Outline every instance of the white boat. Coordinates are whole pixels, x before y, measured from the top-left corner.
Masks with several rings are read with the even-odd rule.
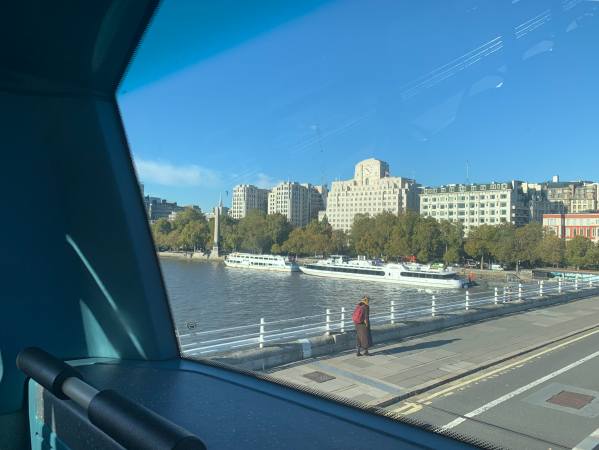
[[[465,280],[461,279],[455,271],[445,268],[434,268],[430,266],[412,263],[392,263],[386,264],[379,260],[370,260],[362,259],[352,260],[345,256],[334,255],[329,258],[315,263],[301,266],[299,270],[308,275],[317,276],[393,283],[424,287],[447,288],[462,288],[466,284]]]
[[[297,263],[287,257],[265,254],[260,255],[234,252],[226,256],[224,262],[227,267],[242,268],[271,271],[290,272],[299,271],[299,267]]]

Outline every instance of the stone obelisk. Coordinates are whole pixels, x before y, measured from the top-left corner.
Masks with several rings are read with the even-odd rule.
[[[211,254],[211,257],[219,257],[220,255],[219,243],[220,227],[220,216],[222,212],[222,195],[221,195],[218,206],[214,208],[214,233],[213,246]]]

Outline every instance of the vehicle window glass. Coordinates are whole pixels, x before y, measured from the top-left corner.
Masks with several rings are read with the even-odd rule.
[[[599,115],[599,2],[590,1],[546,1],[408,0],[271,2],[166,2],[160,6],[119,89],[118,100],[171,307],[182,358],[221,361],[233,369],[251,369],[299,387],[394,413],[398,419],[413,418],[441,432],[451,431],[511,448],[575,448],[594,448],[599,397],[596,323],[599,319],[599,242],[599,129],[596,122]],[[355,307],[368,296],[367,318],[355,323]]]

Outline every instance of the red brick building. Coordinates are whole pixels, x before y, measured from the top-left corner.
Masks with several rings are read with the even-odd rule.
[[[590,212],[586,213],[545,214],[543,214],[543,226],[548,229],[553,231],[558,237],[568,240],[578,236],[582,236],[590,239],[595,242],[599,242],[599,212]]]

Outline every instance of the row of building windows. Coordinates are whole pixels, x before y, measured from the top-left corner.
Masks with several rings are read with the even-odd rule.
[[[436,216],[442,216],[446,215],[451,216],[455,215],[462,216],[468,215],[473,216],[477,215],[481,216],[488,215],[494,215],[496,216],[501,215],[508,216],[508,210],[502,210],[488,211],[488,214],[485,213],[485,211],[470,210],[469,214],[465,211],[456,211],[458,212],[450,211],[438,211],[424,212],[423,215]]]
[[[432,197],[422,196],[421,200],[424,202],[434,202],[456,200],[460,200],[464,201],[464,200],[497,199],[495,198],[503,199],[507,199],[508,195],[506,194],[500,194],[498,195],[494,194],[489,195],[477,195],[461,196],[457,196],[453,195],[447,196]]]
[[[591,219],[582,219],[584,218],[574,219],[566,218],[565,221],[565,225],[568,226],[582,226],[595,225],[599,225],[599,218]],[[561,219],[550,219],[553,220],[558,221]]]
[[[482,217],[469,217],[465,218],[463,214],[459,214],[459,221],[466,223],[478,223],[476,222],[485,223],[497,223],[506,221],[507,215],[503,217],[486,217],[488,218]],[[450,215],[445,217],[440,216],[442,215],[436,216],[432,215],[430,216],[440,220],[446,219],[444,220],[451,220],[456,221],[456,218]]]
[[[595,227],[572,228],[567,227],[566,230],[566,237],[572,237],[581,236],[591,238],[599,237],[599,229]]]
[[[467,208],[465,207],[476,208],[477,206],[480,208],[508,207],[506,202],[501,202],[499,203],[492,203],[484,204],[482,203],[478,205],[470,203],[467,207],[465,203],[458,203],[452,204],[450,203],[446,205],[442,204],[438,205],[423,205],[421,209],[425,210],[430,208],[432,210],[437,209],[445,209],[447,206],[447,209],[460,208]]]

